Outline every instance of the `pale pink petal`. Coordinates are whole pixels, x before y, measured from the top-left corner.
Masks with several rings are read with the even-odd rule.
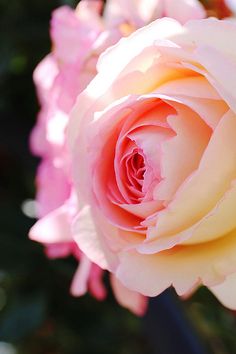
[[[224,54],[225,58],[228,57],[235,57],[235,48],[233,44],[235,40],[236,23],[231,21],[223,20],[218,20],[215,18],[209,18],[204,20],[194,21],[190,21],[185,25],[186,30],[185,35],[178,38],[176,38],[177,43],[181,43],[183,45],[190,45],[194,43],[194,47],[197,48],[206,47],[214,49],[220,53]],[[215,64],[214,62],[211,64]]]
[[[29,235],[30,239],[39,242],[47,244],[48,243],[69,242],[73,241],[72,237],[71,228],[71,215],[68,211],[67,205],[64,205],[59,208],[46,215],[46,216],[37,221],[34,225],[30,230]]]
[[[58,109],[51,117],[48,121],[46,127],[46,138],[49,143],[53,146],[54,145],[59,146],[59,147],[64,145],[65,141],[65,131],[68,121],[68,115]]]
[[[56,243],[48,244],[50,243],[45,243],[45,252],[48,258],[54,259],[59,258],[63,258],[67,257],[71,255],[72,245],[72,243],[70,242],[58,242],[60,243]]]
[[[36,86],[38,97],[41,104],[47,103],[49,93],[54,81],[57,76],[59,72],[57,63],[55,59],[52,54],[49,54],[39,63],[34,71],[33,76],[34,82]]]
[[[145,166],[151,166],[156,177],[160,177],[160,157],[161,153],[160,150],[163,143],[168,140],[174,136],[174,132],[170,129],[166,129],[161,127],[151,125],[146,127],[141,127],[130,133],[127,135],[130,139],[134,140],[138,147],[142,150],[145,157]],[[158,117],[156,117],[156,125],[158,125]],[[167,122],[168,120],[170,118],[167,118]]]
[[[232,310],[236,310],[236,272],[232,274],[228,275],[226,279],[220,284],[209,288],[211,291],[218,299],[223,305]]]
[[[91,261],[84,255],[82,255],[80,260],[79,265],[73,278],[70,291],[73,296],[81,296],[85,294],[87,292],[88,288],[88,282],[90,274],[91,268]]]
[[[77,6],[76,11],[77,17],[89,21],[93,20],[97,21],[101,18],[100,17],[103,7],[103,0],[81,0]]]
[[[110,85],[133,59],[139,55],[144,49],[143,43],[145,43],[145,47],[152,46],[157,39],[160,39],[183,32],[182,26],[175,21],[171,19],[166,19],[153,22],[149,25],[136,31],[128,37],[123,39],[116,45],[108,49],[100,56],[97,67],[98,71],[102,73],[103,80],[105,81],[101,88],[99,91],[99,97],[103,92],[103,87],[109,87]],[[95,83],[89,87],[88,95],[90,91],[92,95],[95,88]],[[108,64],[111,62],[113,63],[112,67]],[[132,51],[129,51],[130,47],[132,47]],[[135,70],[134,66],[131,71]],[[142,65],[146,65],[145,61]],[[127,55],[123,55],[124,52]],[[140,70],[140,65],[138,69]]]
[[[48,113],[46,109],[43,109],[38,113],[37,122],[33,128],[30,135],[30,149],[32,153],[33,154],[37,156],[44,156],[47,154],[48,150],[48,143],[46,140],[46,118]]]
[[[221,96],[235,112],[236,112],[236,75],[236,64],[234,59],[226,54],[221,52],[214,48],[205,46],[200,46],[196,51],[196,56],[198,60],[204,67],[207,71],[205,75],[214,88],[218,91]],[[234,29],[236,32],[236,24]]]
[[[57,58],[61,61],[67,63],[74,63],[78,60],[83,61],[86,57],[93,43],[99,34],[101,30],[100,23],[97,21],[88,21],[88,11],[83,5],[77,9],[77,14],[74,10],[67,6],[63,6],[55,10],[52,17],[51,24],[51,37],[54,44],[54,53]]]
[[[98,300],[104,300],[107,294],[106,288],[103,282],[103,278],[104,270],[102,269],[98,266],[96,264],[92,263],[92,265],[89,278],[89,282],[88,284],[90,293]]]
[[[206,17],[206,12],[204,9],[203,5],[197,0],[180,0],[176,1],[170,0],[164,0],[165,7],[164,11],[166,16],[169,17],[173,18],[177,20],[181,23],[183,24],[189,20],[192,19],[201,19],[205,17]]]
[[[90,258],[90,260],[97,264],[104,269],[109,269],[113,268],[117,262],[116,256],[109,248],[103,238],[99,233],[99,225],[96,230],[94,223],[96,220],[96,216],[93,223],[93,216],[92,218],[91,210],[89,206],[84,206],[82,210],[78,214],[74,222],[73,229],[73,236],[75,241],[79,246],[82,251]]]
[[[138,316],[143,316],[147,310],[148,300],[146,297],[142,295],[137,292],[130,290],[126,287],[112,274],[111,275],[110,279],[114,294],[117,301],[120,305],[126,308]]]
[[[46,215],[50,212],[59,207],[66,201],[70,194],[71,190],[71,184],[64,170],[59,166],[55,166],[54,161],[50,159],[44,159],[39,166],[37,171],[36,182],[37,192],[36,196],[37,204],[37,216],[42,217]]]

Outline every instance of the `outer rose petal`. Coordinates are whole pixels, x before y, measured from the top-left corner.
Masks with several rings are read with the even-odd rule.
[[[85,294],[87,292],[88,288],[88,280],[90,275],[91,267],[91,262],[85,255],[81,255],[80,262],[76,272],[73,278],[73,280],[71,286],[71,291],[72,295],[77,296],[81,296]]]
[[[136,292],[132,291],[127,288],[112,274],[111,275],[110,279],[114,294],[117,301],[120,305],[128,309],[138,316],[143,316],[147,310],[148,300],[146,297]]]
[[[42,217],[54,210],[64,203],[69,197],[71,190],[71,185],[66,174],[64,170],[61,166],[55,166],[53,160],[49,159],[44,159],[41,163],[38,168],[37,175],[37,193],[36,197],[37,203],[37,216]]]
[[[107,246],[103,239],[99,236],[98,232],[92,220],[91,211],[89,206],[84,206],[80,212],[75,220],[73,228],[73,233],[75,241],[79,244],[82,251],[90,257],[90,260],[97,264],[102,268],[109,269],[113,266],[113,269],[117,261],[116,256],[112,252]]]
[[[199,48],[196,52],[197,57],[208,73],[206,76],[212,84],[229,105],[234,112],[236,112],[236,102],[235,104],[236,96],[235,92],[236,86],[234,80],[236,80],[236,75],[235,73],[236,69],[236,65],[235,61],[231,58],[227,58],[224,54],[212,48]],[[234,29],[236,31],[236,25]]]
[[[54,45],[54,51],[56,58],[66,63],[75,63],[80,57],[80,62],[84,60],[90,49],[92,44],[95,40],[102,28],[102,26],[99,20],[99,16],[96,17],[95,12],[93,13],[92,20],[88,21],[88,16],[89,12],[86,7],[82,1],[82,4],[78,8],[78,16],[74,10],[67,6],[60,7],[54,11],[51,23],[51,35]]]
[[[48,94],[59,71],[58,68],[57,63],[55,59],[52,54],[49,54],[39,63],[34,71],[33,75],[33,79],[36,86],[37,91],[40,102],[42,104],[46,103],[48,99]]]
[[[106,77],[106,81],[103,83],[107,86],[111,84],[114,79],[117,79],[117,77],[127,65],[130,61],[136,57],[144,50],[143,42],[147,47],[152,45],[159,39],[163,39],[167,37],[170,37],[183,32],[183,28],[178,22],[171,19],[165,19],[163,20],[155,21],[147,26],[136,31],[128,37],[122,40],[116,45],[110,48],[104,53],[100,56],[97,67],[99,72],[101,71]],[[114,67],[111,68],[109,64],[110,62],[114,62]],[[90,90],[94,86],[95,90],[95,84],[90,86]],[[102,91],[99,90],[98,94],[101,95]],[[130,46],[132,46],[132,51],[129,50]],[[127,55],[123,55],[124,52]]]
[[[48,258],[52,259],[68,257],[71,253],[71,243],[69,242],[61,242],[59,243],[52,243],[54,244],[45,243],[45,252]]]
[[[168,250],[151,255],[142,255],[134,251],[123,251],[119,256],[120,262],[115,274],[122,283],[131,290],[139,292],[147,296],[156,296],[172,285],[173,285],[179,295],[184,295],[196,286],[202,284],[210,287],[221,283],[225,279],[225,275],[235,272],[236,268],[236,232],[234,231],[219,239],[206,243],[190,246],[178,246]]]
[[[212,292],[219,300],[223,305],[230,309],[235,310],[236,310],[236,273],[229,275],[224,282],[218,285],[209,288]]]
[[[157,39],[163,39],[169,36],[173,36],[178,33],[183,33],[184,29],[178,22],[171,19],[166,19],[153,22],[144,28],[139,29],[128,37],[123,39],[116,45],[106,50],[99,58],[97,66],[98,74],[83,92],[78,97],[77,102],[72,111],[70,117],[70,123],[68,127],[68,142],[73,151],[76,144],[77,132],[85,129],[84,125],[88,125],[93,115],[89,117],[89,111],[102,111],[112,102],[125,96],[131,94],[141,93],[144,87],[146,91],[152,89],[155,82],[156,73],[150,73],[147,82],[143,83],[143,76],[140,71],[139,62],[132,66],[127,68],[129,63],[143,52],[143,42],[148,46],[152,46]],[[120,76],[126,69],[126,81],[121,85],[116,85],[116,90],[109,91],[114,81],[120,78]],[[149,50],[145,57],[145,65],[140,69],[145,72],[150,67],[153,60]],[[129,71],[135,71],[135,76],[131,79],[128,75]],[[163,76],[160,72],[160,82],[163,83]],[[157,52],[154,46],[150,50]],[[81,149],[83,149],[83,144],[81,140]],[[110,62],[114,63],[111,69]],[[83,102],[82,106],[79,102]],[[132,51],[129,50],[132,46]]]
[[[89,286],[89,290],[92,295],[98,300],[104,300],[104,297],[105,299],[107,293],[106,288],[103,282],[103,275],[104,271],[100,267],[93,263],[91,269],[88,286]]]
[[[176,1],[170,0],[164,0],[165,6],[165,15],[169,17],[174,18],[183,24],[189,20],[190,19],[201,19],[205,17],[206,13],[202,4],[197,0],[180,0]]]
[[[68,209],[68,205],[64,205],[59,208],[46,215],[46,216],[37,221],[31,229],[29,233],[29,237],[33,240],[39,242],[47,244],[48,243],[69,242],[73,241],[71,234],[71,215]]]
[[[236,24],[230,21],[223,20],[218,20],[214,18],[209,18],[203,20],[193,21],[189,21],[185,26],[186,30],[181,37],[177,32],[172,38],[171,38],[174,42],[182,47],[190,45],[194,43],[194,48],[199,48],[206,47],[213,48],[226,57],[235,57],[235,48],[233,44],[235,40],[235,32]]]

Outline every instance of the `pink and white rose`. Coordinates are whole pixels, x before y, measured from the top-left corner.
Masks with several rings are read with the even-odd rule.
[[[206,285],[227,307],[236,309],[236,222],[235,214],[236,196],[236,50],[234,45],[236,38],[236,24],[212,19],[190,21],[184,26],[169,18],[156,21],[134,33],[106,51],[100,58],[97,66],[98,74],[83,93],[79,96],[70,118],[68,138],[71,147],[75,186],[79,205],[77,218],[74,224],[74,237],[81,250],[94,262],[113,273],[127,288],[147,296],[156,296],[172,285],[179,295],[187,294],[200,285]]]

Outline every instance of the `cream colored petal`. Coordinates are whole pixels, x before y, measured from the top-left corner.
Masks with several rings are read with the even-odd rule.
[[[177,111],[177,116],[169,116],[167,120],[170,126],[176,134],[176,136],[163,142],[162,144],[161,169],[161,174],[163,179],[156,187],[153,194],[155,200],[164,200],[165,202],[171,200],[177,189],[192,172],[197,169],[203,153],[206,148],[212,133],[211,129],[206,124],[197,114],[187,107],[170,102]]]
[[[211,291],[218,299],[223,305],[232,310],[236,310],[236,272],[232,274],[228,275],[226,279],[220,284],[209,288]]]
[[[236,24],[230,21],[224,20],[218,20],[214,18],[209,18],[204,20],[194,21],[189,21],[185,26],[187,30],[183,36],[179,37],[179,42],[177,38],[177,43],[181,42],[182,43],[190,44],[194,43],[195,47],[208,46],[214,48],[220,52],[235,59],[236,55],[236,49],[234,44],[236,37]]]
[[[107,79],[107,83],[111,83],[127,65],[134,58],[142,52],[144,48],[144,42],[146,48],[152,46],[154,42],[159,39],[163,39],[168,38],[179,33],[183,33],[184,29],[178,22],[171,19],[167,19],[166,18],[154,22],[136,31],[128,37],[121,40],[118,44],[107,50],[100,56],[97,67],[99,72],[103,72]],[[114,65],[110,66],[111,61]],[[130,51],[130,47],[132,47],[132,51]]]
[[[156,230],[154,226],[149,226],[147,240],[136,248],[143,254],[152,254],[167,249],[171,248],[178,244],[184,245],[188,245],[207,242],[224,236],[236,228],[235,208],[236,202],[236,184],[234,180],[231,187],[221,200],[217,204],[213,210],[197,223],[190,228],[174,235],[173,236],[156,238],[152,242],[151,237],[155,234]]]
[[[155,92],[161,94],[165,94],[169,96],[185,96],[190,97],[207,99],[216,100],[221,100],[222,98],[214,88],[208,82],[205,77],[198,75],[200,76],[185,77],[175,80],[170,81],[162,85],[155,90]]]
[[[226,276],[236,270],[236,232],[235,231],[222,238],[211,242],[190,246],[178,246],[169,250],[150,255],[143,255],[133,251],[128,251],[120,253],[120,263],[116,271],[116,275],[124,285],[132,290],[137,291],[147,296],[156,296],[170,286],[173,285],[179,295],[184,295],[196,286],[202,284],[208,286],[214,286],[222,282]]]
[[[212,85],[219,93],[224,100],[229,104],[230,108],[236,112],[236,50],[233,56],[228,56],[224,53],[217,50],[213,47],[208,47],[200,46],[196,51],[195,55],[198,61],[203,65],[206,70],[206,76]],[[234,29],[236,32],[236,25]],[[234,39],[236,41],[236,35]],[[230,46],[230,42],[228,45]]]
[[[218,202],[229,188],[232,180],[236,178],[236,121],[235,116],[230,110],[222,119],[214,132],[207,148],[200,163],[199,168],[186,180],[176,194],[173,200],[166,209],[160,212],[157,219],[157,228],[155,237],[173,235],[185,229],[190,227],[203,218]]]

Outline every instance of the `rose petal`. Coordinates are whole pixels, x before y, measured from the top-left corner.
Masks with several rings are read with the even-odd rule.
[[[138,316],[142,316],[146,313],[148,303],[148,299],[142,295],[136,292],[132,291],[127,288],[112,274],[111,275],[110,279],[114,294],[117,301],[120,305],[126,308]]]
[[[211,241],[220,237],[223,237],[229,233],[236,228],[235,210],[236,196],[236,183],[235,180],[232,184],[232,186],[223,197],[212,210],[197,223],[188,229],[169,237],[160,237],[153,240],[149,240],[149,233],[145,242],[137,247],[138,251],[145,254],[151,254],[167,249],[171,248],[178,244],[187,245],[201,243]],[[152,234],[152,230],[150,233]]]
[[[70,291],[73,296],[81,296],[85,294],[86,294],[88,287],[88,281],[91,269],[91,262],[85,255],[81,255],[80,262],[72,281],[71,287]]]
[[[164,1],[165,5],[165,12],[166,16],[177,19],[180,23],[184,24],[186,22],[190,19],[201,19],[205,17],[206,13],[203,6],[199,1],[193,0],[179,0],[178,2],[171,0],[166,0]]]
[[[89,290],[92,295],[98,300],[104,300],[107,294],[106,288],[103,282],[103,278],[104,270],[100,268],[100,267],[93,263],[92,266],[89,278]]]
[[[152,237],[158,237],[177,233],[189,227],[194,224],[210,211],[222,197],[229,187],[231,182],[236,176],[236,169],[235,165],[236,157],[236,121],[235,116],[230,110],[221,120],[213,134],[204,154],[197,171],[190,176],[181,187],[176,194],[174,200],[169,204],[167,208],[159,213],[156,230]],[[219,168],[219,159],[221,162],[221,168]]]
[[[218,299],[223,305],[232,310],[236,310],[236,272],[232,274],[228,275],[226,279],[220,284],[209,288],[211,291]]]
[[[233,232],[212,242],[209,242],[192,246],[178,246],[166,251],[150,255],[142,255],[134,251],[126,251],[119,254],[120,263],[116,271],[116,275],[124,285],[130,289],[141,293],[147,296],[156,296],[172,285],[173,285],[179,295],[183,295],[189,291],[194,287],[202,283],[207,286],[213,286],[222,282],[228,274],[232,273],[236,268],[236,235],[235,230]]]
[[[72,242],[71,225],[71,215],[68,211],[68,206],[64,205],[59,208],[49,213],[44,217],[37,221],[34,225],[30,230],[29,235],[30,239],[38,242],[45,243]]]
[[[92,261],[97,264],[102,268],[109,269],[113,268],[117,261],[115,256],[108,247],[106,243],[99,233],[99,226],[96,230],[93,220],[89,206],[84,206],[82,210],[79,213],[74,222],[73,229],[73,233],[75,242],[77,242],[80,248],[90,259]],[[96,223],[96,216],[95,221]]]
[[[163,180],[159,183],[154,191],[154,200],[163,200],[167,201],[171,199],[179,186],[195,169],[197,169],[203,153],[207,145],[211,135],[211,130],[197,114],[184,106],[173,103],[174,108],[177,110],[177,115],[168,117],[168,122],[170,126],[176,134],[176,136],[162,143],[161,170]]]

